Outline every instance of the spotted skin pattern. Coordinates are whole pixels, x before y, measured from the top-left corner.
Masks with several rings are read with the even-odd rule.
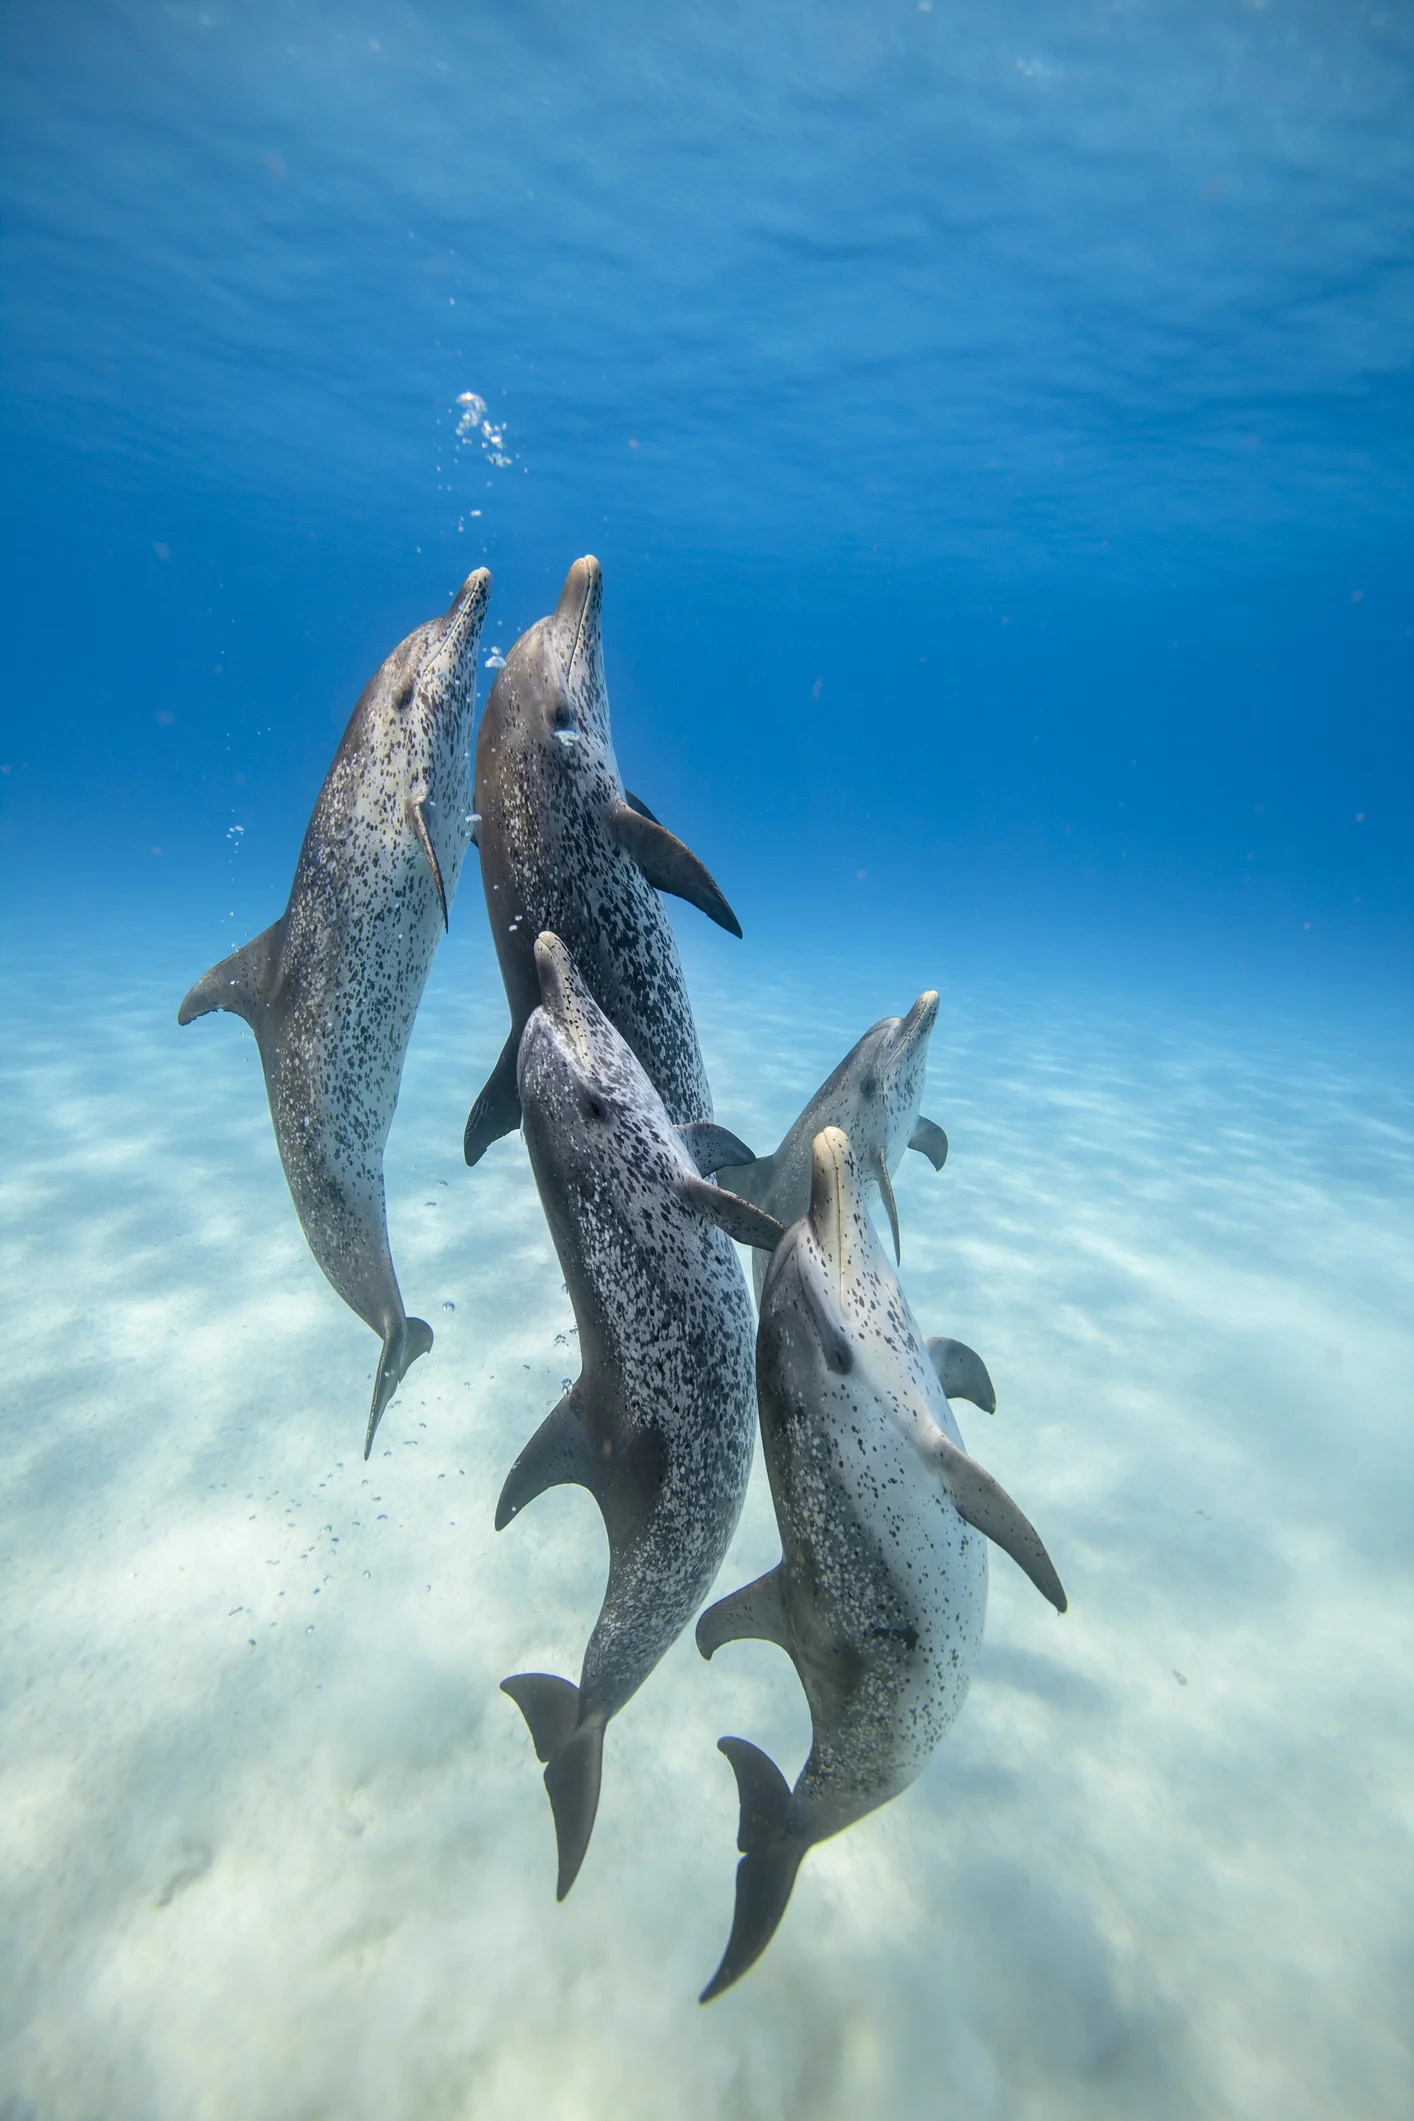
[[[962,1707],[981,1645],[988,1584],[986,1539],[962,1519],[921,1447],[934,1427],[961,1450],[961,1438],[915,1320],[870,1219],[848,1144],[835,1154],[829,1195],[787,1234],[766,1280],[758,1344],[758,1385],[763,1445],[782,1541],[781,1596],[795,1661],[812,1715],[812,1750],[791,1796],[786,1832],[808,1844],[834,1834],[897,1794],[915,1780]],[[837,1320],[850,1356],[843,1374],[818,1325],[825,1312]]]
[[[810,1197],[813,1142],[824,1127],[839,1127],[852,1143],[859,1183],[867,1206],[880,1200],[880,1166],[892,1177],[919,1121],[930,1039],[939,1011],[939,995],[931,989],[920,995],[906,1016],[881,1019],[854,1046],[815,1093],[773,1154],[742,1166],[723,1166],[718,1182],[758,1204],[783,1224],[790,1225],[806,1212]],[[758,1250],[752,1261],[759,1300],[769,1257]]]
[[[779,1567],[709,1608],[697,1625],[697,1646],[707,1658],[725,1643],[751,1637],[775,1641],[792,1656],[813,1720],[811,1752],[792,1790],[768,1756],[740,1737],[720,1741],[739,1783],[741,1852],[732,1929],[721,1963],[700,1999],[706,2003],[732,1985],[760,1956],[780,1923],[805,1851],[885,1803],[914,1781],[963,1705],[981,1645],[989,1577],[985,1534],[1000,1542],[1062,1613],[1066,1596],[1038,1535],[1004,1491],[966,1453],[927,1346],[874,1230],[855,1158],[844,1132],[828,1126],[814,1138],[808,1209],[775,1246],[762,1293],[757,1343],[757,1385],[762,1441],[783,1549]]]
[[[330,1284],[395,1354],[384,1403],[401,1372],[407,1321],[389,1250],[382,1161],[413,1023],[471,836],[470,748],[478,644],[491,582],[484,568],[469,577],[446,614],[415,629],[381,665],[356,705],[310,818],[285,912],[271,929],[208,973],[182,1003],[180,1023],[218,1008],[244,1015],[257,1037],[281,1160],[307,1241]],[[412,1355],[431,1343],[430,1328],[421,1326]]]
[[[579,1328],[584,1369],[570,1396],[585,1442],[610,1540],[610,1569],[603,1605],[587,1644],[580,1680],[580,1720],[609,1718],[629,1700],[689,1621],[715,1578],[739,1518],[751,1464],[755,1424],[752,1309],[735,1249],[690,1193],[700,1182],[663,1101],[560,944],[547,938],[547,1001],[531,1017],[521,1044],[519,1071],[527,1148]]]
[[[467,1161],[518,1123],[513,1068],[521,1034],[539,998],[533,948],[541,931],[553,931],[563,940],[592,994],[632,1049],[676,1123],[713,1119],[712,1100],[673,934],[661,900],[610,823],[626,796],[611,739],[601,635],[602,573],[590,556],[572,566],[556,611],[520,636],[495,681],[477,734],[475,783],[482,876],[491,928],[511,1010],[512,1030],[500,1062],[468,1124]]]

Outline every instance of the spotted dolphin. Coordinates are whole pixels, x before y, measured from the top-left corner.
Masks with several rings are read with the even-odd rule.
[[[810,1203],[774,1252],[762,1299],[756,1352],[761,1435],[783,1549],[779,1566],[704,1612],[695,1633],[704,1657],[733,1639],[756,1638],[779,1643],[795,1663],[812,1715],[812,1749],[792,1791],[771,1759],[744,1739],[723,1738],[720,1748],[735,1770],[741,1805],[735,1915],[727,1952],[701,2000],[708,2001],[736,1981],[763,1951],[782,1918],[803,1854],[898,1794],[916,1778],[961,1708],[981,1643],[987,1588],[986,1536],[1004,1547],[1061,1613],[1066,1594],[1036,1532],[999,1485],[966,1452],[938,1375],[949,1358],[926,1345],[868,1216],[858,1169],[844,1133],[830,1127],[813,1143]]]
[[[337,1293],[382,1339],[365,1439],[365,1458],[382,1414],[409,1364],[433,1345],[431,1328],[405,1312],[389,1249],[382,1163],[411,1029],[436,947],[447,923],[472,828],[469,756],[478,644],[492,578],[483,568],[469,576],[446,613],[411,632],[375,672],[353,711],[309,821],[286,910],[269,929],[214,967],[189,991],[177,1015],[181,1025],[216,1009],[244,1017],[257,1038],[279,1152],[299,1218],[317,1262]]]
[[[601,637],[602,572],[590,555],[571,565],[556,610],[519,637],[495,680],[478,730],[475,764],[477,835],[487,909],[513,1022],[504,1048],[467,1121],[463,1149],[469,1166],[521,1122],[516,1060],[522,1031],[539,998],[535,959],[536,936],[546,930],[561,936],[590,991],[632,1049],[676,1122],[711,1122],[712,1101],[672,930],[658,895],[661,890],[686,898],[734,935],[742,933],[734,915],[702,863],[624,787],[612,744]]]
[[[919,1150],[941,1171],[949,1150],[944,1129],[920,1114],[929,1043],[940,1005],[936,990],[921,993],[905,1017],[884,1018],[864,1034],[814,1094],[775,1152],[744,1167],[724,1167],[718,1174],[721,1184],[758,1204],[783,1224],[792,1224],[805,1212],[810,1197],[813,1143],[825,1126],[836,1126],[846,1133],[852,1144],[866,1199],[882,1198],[890,1224],[896,1259],[901,1255],[899,1221],[891,1180],[907,1146]],[[768,1259],[758,1252],[754,1262],[756,1289],[759,1299]]]
[[[692,1616],[715,1578],[741,1511],[754,1445],[753,1322],[745,1281],[729,1235],[756,1245],[781,1234],[762,1211],[708,1184],[640,1063],[597,1003],[561,940],[543,933],[534,947],[541,999],[525,1028],[519,1054],[519,1085],[529,1157],[578,1323],[582,1372],[513,1464],[497,1505],[498,1531],[544,1489],[564,1482],[586,1486],[601,1508],[609,1540],[609,1574],[601,1610],[585,1650],[579,1685],[549,1674],[519,1673],[503,1683],[524,1714],[545,1775],[558,1840],[558,1898],[568,1893],[585,1854],[598,1803],[605,1725],[635,1693]],[[712,1153],[746,1147],[728,1136]]]

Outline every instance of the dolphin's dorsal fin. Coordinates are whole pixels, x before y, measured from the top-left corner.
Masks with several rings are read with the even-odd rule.
[[[624,798],[629,807],[639,815],[655,824],[660,822],[646,803],[632,792],[625,789]]]
[[[745,1245],[772,1252],[785,1234],[781,1223],[754,1204],[703,1179],[684,1175],[678,1182],[679,1193],[729,1236]]]
[[[599,1497],[599,1469],[593,1457],[577,1405],[582,1380],[577,1380],[547,1417],[518,1456],[506,1478],[496,1509],[495,1529],[504,1529],[527,1503],[554,1485],[581,1484]]]
[[[740,1166],[752,1164],[755,1160],[753,1152],[729,1130],[710,1122],[690,1122],[678,1126],[676,1131],[685,1149],[696,1165],[701,1176],[708,1178],[725,1166]]]
[[[943,1129],[931,1120],[920,1117],[909,1140],[909,1148],[918,1151],[928,1157],[938,1172],[944,1167],[948,1153],[948,1138]]]
[[[178,1010],[178,1024],[185,1025],[207,1013],[222,1009],[239,1015],[258,1032],[266,1011],[278,992],[284,934],[284,915],[238,951],[219,962],[191,988]]]
[[[938,1430],[921,1449],[939,1474],[961,1518],[1005,1550],[1060,1614],[1067,1610],[1066,1596],[1053,1564],[1033,1526],[996,1480]]]
[[[960,1396],[990,1415],[996,1412],[996,1396],[989,1374],[980,1357],[963,1343],[945,1337],[929,1336],[924,1343],[945,1396],[950,1399]]]
[[[742,932],[738,921],[707,869],[686,845],[654,819],[622,800],[610,811],[609,826],[613,837],[631,856],[648,882],[658,889],[686,899],[724,929],[740,938]]]
[[[901,1248],[898,1212],[886,1163],[882,1150],[876,1150],[870,1160],[869,1167],[879,1186],[882,1200],[887,1213],[893,1240],[896,1263],[901,1262]]]
[[[444,933],[449,927],[449,908],[440,868],[425,817],[423,801],[409,798],[406,805],[406,813],[409,825],[418,841],[431,873],[444,923]]]
[[[794,1654],[782,1597],[779,1566],[713,1604],[700,1616],[696,1629],[696,1644],[702,1656],[708,1660],[724,1643],[749,1639],[769,1641]]]

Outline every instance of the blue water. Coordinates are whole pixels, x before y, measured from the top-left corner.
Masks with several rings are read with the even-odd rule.
[[[6,2121],[558,2115],[1390,2116],[1414,2098],[1407,1999],[1414,1239],[1409,1098],[1414,955],[1414,7],[1314,0],[659,6],[11,3],[2,13],[6,682],[0,714],[6,1624],[0,1716],[0,2115]],[[384,654],[483,561],[495,576],[482,662],[551,607],[569,561],[600,557],[614,735],[627,780],[722,881],[744,942],[673,906],[720,1117],[765,1147],[868,1023],[941,989],[927,1097],[954,1155],[900,1176],[905,1281],[919,1317],[985,1353],[1001,1406],[967,1438],[1042,1527],[1072,1597],[1063,1623],[997,1561],[982,1668],[960,1722],[917,1787],[811,1859],[779,1937],[739,1991],[697,2012],[729,1918],[736,1810],[716,1736],[740,1728],[794,1768],[809,1734],[793,1674],[760,1644],[703,1667],[683,1642],[618,1726],[591,1866],[557,1910],[544,1800],[503,1673],[571,1669],[601,1584],[602,1538],[585,1498],[549,1496],[499,1541],[489,1527],[503,1471],[558,1392],[568,1311],[519,1142],[464,1172],[460,1124],[505,1032],[473,856],[414,1038],[387,1163],[394,1256],[439,1342],[402,1391],[376,1512],[356,1454],[372,1346],[308,1257],[276,1161],[252,1040],[233,1019],[175,1027],[189,982],[282,907],[304,824],[352,702]],[[775,1558],[761,1469],[721,1589]],[[319,1580],[285,1520],[319,1511]],[[488,431],[458,434],[463,392],[485,400]]]

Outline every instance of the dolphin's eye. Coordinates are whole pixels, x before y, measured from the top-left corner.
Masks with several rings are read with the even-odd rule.
[[[822,1350],[827,1366],[835,1375],[846,1376],[852,1371],[854,1363],[853,1352],[845,1335],[838,1329],[822,1339]]]
[[[609,1118],[610,1110],[605,1100],[593,1088],[585,1087],[581,1089],[579,1101],[582,1115],[587,1119],[596,1122],[603,1122]]]
[[[862,1080],[860,1086],[861,1095],[866,1099],[873,1099],[878,1093],[878,1083],[876,1077],[871,1074],[865,1076]]]

